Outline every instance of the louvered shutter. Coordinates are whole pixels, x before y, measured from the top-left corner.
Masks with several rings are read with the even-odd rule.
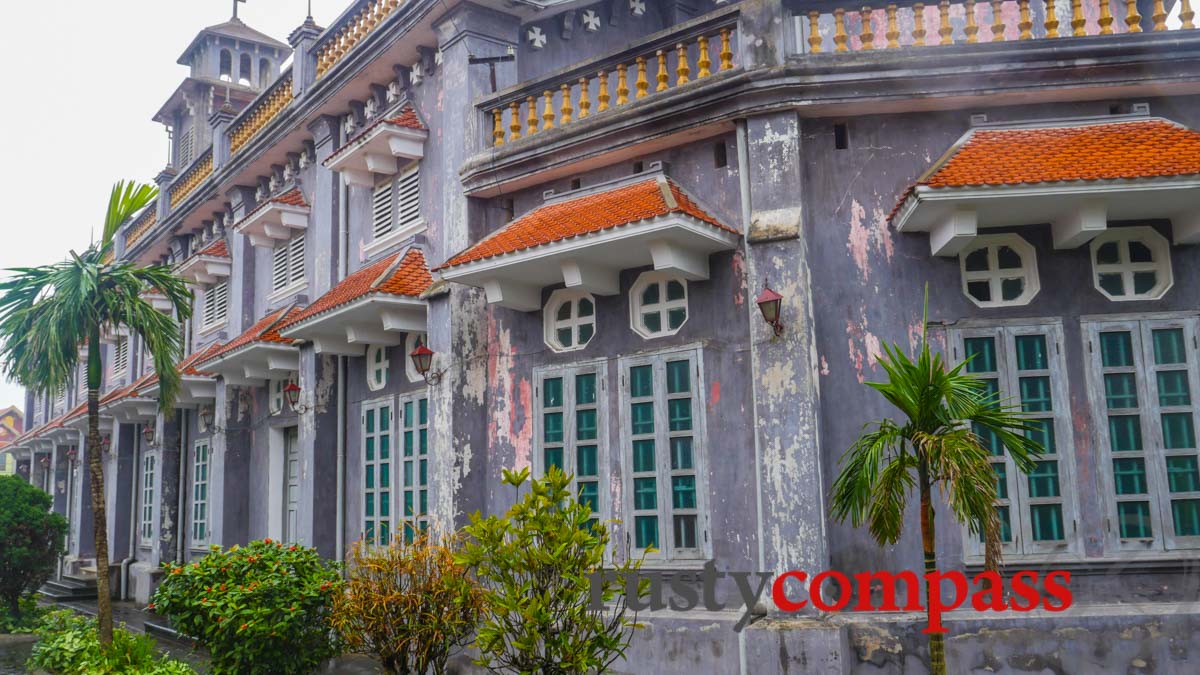
[[[392,230],[393,218],[393,180],[390,179],[375,187],[372,202],[372,213],[373,237],[377,239]]]
[[[128,346],[129,348],[128,338],[122,337],[117,341],[114,353],[114,373],[117,375],[122,375],[127,371],[128,363]]]
[[[272,281],[272,289],[277,291],[287,286],[289,277],[288,270],[289,244],[284,244],[275,248],[273,252]]]
[[[289,269],[288,284],[297,284],[303,282],[305,275],[305,237],[304,233],[300,233],[291,240],[288,245]]]
[[[414,167],[400,177],[397,182],[397,228],[402,229],[411,225],[420,220],[419,200],[419,165]]]
[[[226,282],[220,282],[209,289],[206,295],[204,324],[207,326],[212,326],[224,323],[226,318],[228,287]]]
[[[180,140],[179,153],[180,163],[180,167],[185,167],[189,166],[193,158],[194,138],[194,129],[190,129],[184,133]]]

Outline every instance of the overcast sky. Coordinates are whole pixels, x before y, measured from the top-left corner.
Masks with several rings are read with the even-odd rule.
[[[167,137],[164,128],[150,119],[188,72],[175,61],[201,28],[228,20],[234,0],[61,0],[54,3],[6,0],[0,4],[0,25],[7,27],[0,45],[6,104],[0,106],[0,193],[4,206],[3,243],[0,247],[0,269],[47,264],[64,258],[71,247],[86,248],[93,226],[98,230],[112,183],[122,177],[150,181],[166,165]],[[239,6],[239,16],[249,25],[282,41],[305,19],[308,0],[251,0]],[[324,27],[350,5],[350,0],[311,0],[314,19]],[[0,382],[0,408],[24,404],[24,391],[13,383]]]

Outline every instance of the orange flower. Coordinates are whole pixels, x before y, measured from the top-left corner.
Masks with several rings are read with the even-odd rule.
[[[177,567],[172,570],[172,574],[177,575],[182,573],[182,568]]]
[[[269,538],[266,538],[263,540],[265,544],[271,544],[272,542],[273,541]]]
[[[147,609],[152,610],[156,609],[155,608],[155,603],[150,603],[147,607]]]
[[[296,551],[297,549],[298,548],[294,545],[293,545],[289,547],[289,551]]]

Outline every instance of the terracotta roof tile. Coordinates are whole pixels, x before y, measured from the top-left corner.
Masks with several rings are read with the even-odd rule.
[[[297,313],[287,321],[286,328],[369,295],[378,293],[412,297],[420,296],[433,282],[422,251],[412,247],[401,258],[401,253],[393,254],[355,272],[319,298],[306,309]]]
[[[385,124],[423,131],[429,131],[411,105],[407,105],[397,115],[379,119],[368,125],[360,132],[345,143],[329,157],[324,161],[325,165],[348,149],[356,146],[357,142],[379,126]]]
[[[268,314],[258,321],[236,338],[223,346],[213,350],[202,359],[197,361],[196,365],[209,362],[217,358],[225,356],[237,350],[255,343],[265,342],[289,345],[293,344],[294,340],[282,337],[278,332],[280,327],[288,322],[301,311],[298,307],[292,306],[278,309]]]
[[[205,348],[194,353],[185,359],[179,364],[179,368],[182,375],[187,376],[211,376],[212,374],[208,372],[202,371],[196,368],[196,364],[200,363],[220,351],[224,346],[218,342],[214,342]]]
[[[303,195],[302,191],[297,187],[283,194],[263,200],[234,225],[235,229],[239,227],[253,216],[267,207],[272,204],[281,204],[299,207],[308,207],[308,204]]]
[[[717,228],[738,234],[735,230],[724,225],[700,208],[690,196],[669,179],[652,176],[646,180],[541,206],[518,218],[473,246],[454,256],[438,269],[443,269],[522,250],[674,213],[683,213]],[[674,205],[667,201],[668,189]]]
[[[224,236],[216,240],[200,251],[195,255],[210,257],[226,258],[230,257],[227,243]]]

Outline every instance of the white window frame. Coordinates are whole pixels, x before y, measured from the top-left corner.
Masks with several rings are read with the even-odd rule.
[[[203,297],[204,303],[202,321],[202,330],[208,330],[226,325],[228,313],[228,280],[223,280],[206,288]]]
[[[197,440],[193,447],[192,480],[191,511],[191,543],[193,547],[201,547],[208,543],[211,533],[208,526],[208,508],[209,472],[211,464],[211,444],[209,438]]]
[[[403,535],[410,543],[419,532],[426,532],[430,525],[429,511],[430,467],[432,456],[429,433],[431,412],[428,393],[423,390],[400,397],[396,410],[398,421],[393,426],[398,438],[393,447],[393,457],[397,457],[395,464],[399,469],[393,479],[392,486],[395,491],[399,485],[399,498],[394,502],[397,515],[395,521],[404,526]],[[405,455],[409,434],[412,434],[413,455]],[[424,423],[420,418],[420,407],[423,400],[426,408]],[[405,509],[411,493],[412,515],[408,515]],[[423,492],[426,498],[425,511],[421,511],[420,498]],[[421,466],[425,466],[425,483],[421,484]],[[420,451],[424,437],[424,454]]]
[[[1172,498],[1200,498],[1200,492],[1174,493],[1170,491],[1165,463],[1168,456],[1200,455],[1200,448],[1171,450],[1165,448],[1161,419],[1163,413],[1191,412],[1194,433],[1200,431],[1200,355],[1200,318],[1193,314],[1154,314],[1082,317],[1083,338],[1090,354],[1086,366],[1096,442],[1100,450],[1102,483],[1105,507],[1105,548],[1108,553],[1132,557],[1166,555],[1200,548],[1200,536],[1175,536],[1171,509]],[[1138,415],[1142,447],[1141,451],[1123,451],[1120,457],[1143,458],[1148,491],[1145,495],[1117,495],[1114,475],[1114,454],[1108,421],[1105,373],[1135,373],[1138,408],[1117,409],[1117,415]],[[1121,538],[1117,506],[1121,501],[1148,501],[1153,536],[1147,538]],[[1155,362],[1153,332],[1162,329],[1179,329],[1183,331],[1184,347],[1188,358],[1184,367],[1159,367]],[[1191,406],[1160,406],[1157,377],[1158,370],[1186,370]],[[1100,333],[1126,331],[1131,334],[1133,367],[1104,367]]]
[[[364,248],[365,255],[370,258],[404,241],[425,229],[425,224],[420,212],[421,201],[420,186],[420,162],[415,162],[409,167],[383,180],[373,188],[371,199],[371,241]],[[387,214],[383,213],[385,199]]]
[[[417,371],[415,366],[412,361],[411,355],[418,345],[428,345],[428,336],[426,332],[410,332],[406,334],[405,341],[404,359],[406,376],[410,382],[414,383],[425,382],[424,377]]]
[[[298,232],[285,242],[279,244],[272,251],[271,280],[271,294],[267,297],[271,300],[276,300],[293,294],[304,288],[307,282],[306,273],[306,256],[307,248],[305,232]]]
[[[1025,560],[1075,558],[1081,554],[1082,546],[1078,531],[1077,487],[1075,480],[1074,422],[1072,418],[1062,323],[1059,319],[1035,320],[1024,319],[998,323],[966,322],[949,332],[954,361],[966,359],[965,340],[972,338],[993,338],[996,352],[996,371],[972,373],[979,377],[998,380],[1001,405],[1020,407],[1021,403],[1020,384],[1021,377],[1049,377],[1053,411],[1028,413],[1029,418],[1052,420],[1056,452],[1043,454],[1039,461],[1056,461],[1058,466],[1059,497],[1055,498],[1034,498],[1030,496],[1028,475],[1021,473],[1007,452],[993,460],[993,464],[1004,463],[1008,498],[997,501],[997,506],[1008,506],[1012,540],[1002,544],[1003,555],[1019,557]],[[1060,503],[1064,538],[1060,541],[1035,541],[1029,511],[1034,505]],[[1019,336],[1044,336],[1049,368],[1018,370],[1016,347]],[[985,551],[980,537],[963,526],[964,552],[969,563],[983,563]]]
[[[141,495],[139,525],[139,538],[141,547],[148,548],[153,546],[154,512],[156,486],[157,456],[150,452],[144,452],[142,459],[140,488],[141,486]]]
[[[630,289],[629,302],[631,327],[637,334],[645,339],[654,339],[677,334],[690,318],[688,280],[672,273],[657,271],[647,271],[640,275]],[[659,301],[648,306],[642,304],[642,292],[652,284],[659,284]],[[667,287],[669,281],[676,281],[681,284],[684,291],[684,298],[675,300],[667,300]],[[642,315],[647,312],[657,312],[660,318],[660,330],[654,332],[644,325]],[[684,322],[672,330],[669,326],[669,311],[678,308],[683,308],[685,312]]]
[[[962,293],[973,303],[982,308],[1021,306],[1029,304],[1040,291],[1040,282],[1035,248],[1019,235],[1014,233],[977,236],[959,255]],[[999,268],[998,252],[1001,247],[1009,247],[1021,258],[1021,268],[1003,270]],[[967,271],[967,260],[969,255],[981,249],[987,249],[988,270],[980,271]],[[1011,300],[1003,300],[1002,283],[1005,279],[1023,279],[1023,291],[1018,297]],[[969,293],[969,283],[982,281],[988,283],[991,301],[981,301]]]
[[[609,421],[607,375],[608,362],[605,358],[558,366],[539,366],[534,369],[535,409],[533,472],[538,477],[544,476],[547,470],[545,455],[547,444],[545,434],[545,414],[558,412],[562,413],[562,442],[553,444],[562,447],[564,472],[571,476],[571,493],[578,499],[580,488],[577,451],[579,445],[596,445],[597,476],[584,481],[597,483],[597,504],[592,516],[601,522],[611,520],[610,487],[610,461],[608,451]],[[581,442],[576,433],[577,413],[581,410],[595,410],[597,419],[596,437],[593,442]],[[592,404],[579,406],[576,388],[576,376],[591,374],[596,377],[596,401]],[[562,405],[553,408],[546,406],[544,382],[548,379],[562,378]]]
[[[392,470],[398,465],[396,461],[395,424],[395,407],[391,397],[363,402],[360,420],[361,443],[360,447],[362,474],[359,481],[362,494],[360,505],[360,538],[367,546],[379,546],[388,544],[396,532],[396,505],[393,497],[396,481],[396,472]],[[389,508],[386,519],[378,516],[386,497]],[[385,430],[381,429],[381,411],[386,411],[389,427]],[[367,429],[367,417],[373,413],[374,429],[371,433]],[[388,457],[385,461],[381,455],[385,437],[388,450]],[[369,441],[374,441],[372,458],[368,459],[367,450]],[[367,473],[372,473],[373,487],[367,488]],[[368,517],[366,506],[369,498],[372,503],[372,515]],[[388,476],[388,487],[382,487],[384,473]],[[381,534],[386,537],[382,542],[374,534]]]
[[[595,337],[597,324],[597,308],[595,298],[588,292],[578,289],[558,289],[552,293],[543,309],[544,341],[551,350],[560,353],[582,350],[587,347]],[[563,329],[570,330],[573,344],[565,345],[559,340],[558,331]],[[580,317],[580,304],[584,299],[592,304],[592,312],[590,316]],[[564,306],[570,306],[570,316],[566,319],[558,319],[559,309]],[[586,341],[581,341],[580,334],[584,326],[591,326],[591,334]]]
[[[1149,301],[1161,299],[1171,288],[1174,283],[1169,241],[1153,227],[1147,226],[1109,228],[1091,241],[1090,249],[1094,288],[1112,302]],[[1134,294],[1133,276],[1135,272],[1156,271],[1158,280],[1149,293]],[[1129,241],[1140,241],[1149,248],[1154,258],[1152,263],[1129,263]],[[1115,296],[1103,289],[1100,283],[1100,275],[1120,273],[1126,294]],[[1097,258],[1100,247],[1111,242],[1118,242],[1120,262],[1115,264],[1100,264]]]
[[[702,349],[694,346],[623,358],[618,359],[620,391],[621,456],[623,495],[622,513],[630,549],[635,558],[645,553],[648,565],[670,567],[680,563],[691,567],[712,557],[711,525],[708,498],[708,469],[705,391]],[[636,516],[643,514],[635,509],[635,478],[645,477],[634,472],[632,451],[633,443],[631,405],[636,402],[631,396],[630,368],[649,364],[653,371],[653,397],[655,424],[656,477],[657,481],[656,508],[660,546],[673,538],[673,509],[670,505],[671,490],[670,449],[669,439],[673,436],[668,427],[668,396],[666,392],[666,363],[681,360],[688,360],[691,379],[691,404],[693,448],[693,470],[696,478],[696,527],[697,547],[693,549],[678,549],[666,545],[652,553],[637,547]],[[661,464],[667,470],[657,470]]]
[[[371,345],[366,351],[366,383],[370,391],[380,391],[387,387],[389,379],[390,362],[386,345]]]

